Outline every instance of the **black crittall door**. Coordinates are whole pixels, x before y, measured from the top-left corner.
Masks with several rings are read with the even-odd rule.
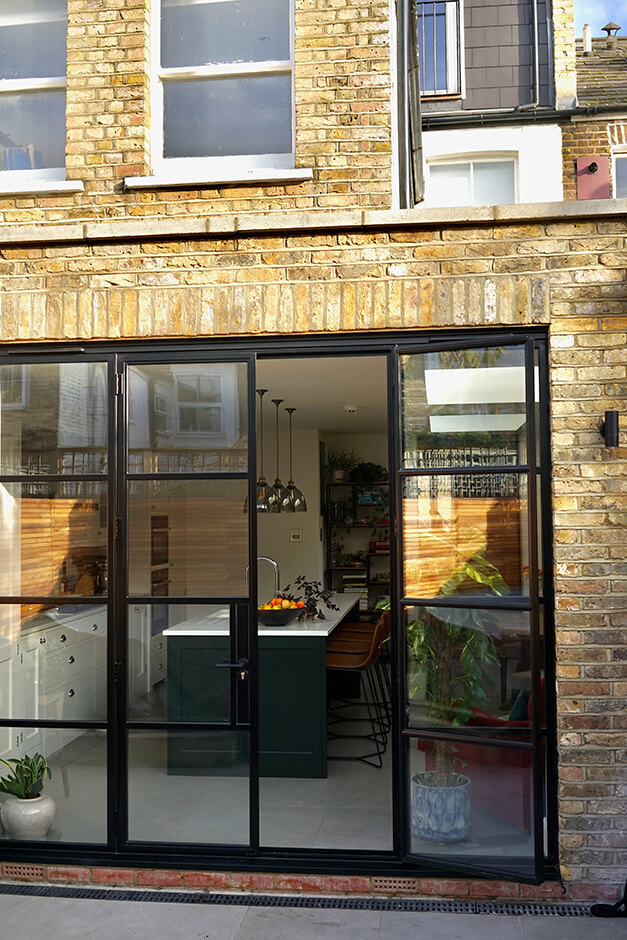
[[[116,525],[119,584],[117,617],[125,626],[115,657],[126,680],[119,704],[123,735],[120,751],[125,772],[118,777],[119,833],[123,843],[136,849],[147,844],[193,851],[195,846],[237,847],[245,851],[256,842],[250,823],[256,820],[256,793],[250,782],[256,763],[251,742],[251,702],[255,687],[255,641],[250,629],[250,609],[254,599],[255,567],[250,565],[256,513],[251,512],[250,440],[254,441],[254,388],[248,359],[221,359],[179,354],[159,358],[131,356],[118,360],[118,456]]]
[[[405,859],[444,869],[541,881],[545,833],[544,755],[545,751],[544,630],[540,519],[541,479],[539,428],[541,409],[538,353],[532,340],[508,338],[496,342],[478,341],[397,351],[399,442],[397,485],[399,526],[398,604],[400,672],[404,679],[401,707],[406,818]]]

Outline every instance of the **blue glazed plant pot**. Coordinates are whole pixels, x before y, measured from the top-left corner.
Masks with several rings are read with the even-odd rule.
[[[450,786],[437,786],[430,782],[425,784],[424,780],[432,775],[419,773],[413,775],[411,781],[412,831],[414,836],[423,841],[435,843],[449,843],[461,841],[469,835],[471,823],[471,781],[463,775],[457,775],[458,784]]]

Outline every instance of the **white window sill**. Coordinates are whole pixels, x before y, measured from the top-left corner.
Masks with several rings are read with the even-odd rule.
[[[190,186],[196,187],[253,183],[299,183],[309,181],[314,177],[311,169],[298,169],[256,168],[249,171],[238,170],[234,173],[208,174],[153,176],[144,177],[140,176],[128,177],[124,180],[125,188],[130,191],[147,189]]]
[[[42,180],[2,180],[2,172],[0,172],[0,195],[9,196],[39,196],[59,194],[74,194],[84,192],[84,184],[80,181]]]

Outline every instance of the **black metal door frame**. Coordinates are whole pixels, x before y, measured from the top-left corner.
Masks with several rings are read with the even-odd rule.
[[[255,504],[256,463],[254,366],[257,358],[299,358],[382,355],[388,358],[388,398],[391,508],[400,505],[396,484],[400,436],[397,364],[398,352],[423,352],[439,348],[532,340],[540,355],[542,493],[550,494],[550,460],[546,331],[541,329],[506,330],[479,328],[435,334],[405,331],[301,336],[269,336],[245,338],[162,340],[156,339],[89,343],[50,343],[0,348],[0,364],[76,361],[106,361],[109,375],[109,452],[112,458],[119,453],[120,387],[116,385],[121,361],[195,361],[246,360],[249,365],[249,506]],[[393,853],[328,850],[259,851],[258,833],[259,815],[258,795],[251,795],[251,842],[248,853],[239,846],[212,852],[211,847],[185,847],[184,852],[174,853],[172,844],[129,845],[122,851],[118,834],[120,823],[120,779],[125,768],[120,762],[119,738],[125,738],[124,687],[125,650],[116,627],[108,630],[108,710],[106,722],[72,722],[72,727],[108,729],[108,841],[100,846],[71,843],[30,845],[3,843],[4,858],[23,861],[40,860],[105,864],[113,862],[195,867],[202,857],[203,864],[263,871],[271,865],[282,871],[358,871],[395,875],[417,869],[415,863],[405,863],[404,825],[406,818],[403,736],[399,717],[404,706],[401,678],[404,674],[403,652],[392,638],[397,683],[393,756],[393,776],[395,820]],[[547,727],[544,741],[547,751],[548,865],[544,872],[555,876],[557,855],[556,792],[554,662],[546,657]],[[121,518],[119,502],[113,501],[125,469],[110,461],[107,479],[109,486],[109,559],[116,558],[114,519]],[[551,553],[551,526],[549,506],[543,506],[544,601],[547,614],[552,614]],[[121,612],[120,570],[111,565],[108,601],[109,623],[118,626]],[[393,604],[397,605],[400,595],[397,511],[391,558]],[[255,709],[251,709],[251,777],[257,778],[258,723]],[[249,564],[255,571],[257,526],[254,512],[250,519]],[[436,860],[426,858],[417,864],[421,873],[443,874]],[[545,620],[547,649],[552,650],[553,628],[550,615]],[[251,699],[257,700],[257,676],[254,670],[250,681]],[[256,579],[251,578],[250,609],[256,608]],[[251,658],[256,655],[256,630],[250,630]],[[466,869],[446,863],[447,874],[464,873]],[[39,726],[40,721],[21,720],[20,727]],[[19,598],[23,602],[41,602],[47,598]],[[0,718],[0,725],[15,725],[17,721]],[[0,603],[15,603],[14,597],[0,597]],[[22,477],[7,482],[24,482]]]

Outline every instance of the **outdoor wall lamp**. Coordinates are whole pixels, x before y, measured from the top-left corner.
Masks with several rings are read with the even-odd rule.
[[[605,411],[605,419],[600,426],[600,433],[605,437],[605,447],[617,447],[619,439],[619,412],[616,410]]]

